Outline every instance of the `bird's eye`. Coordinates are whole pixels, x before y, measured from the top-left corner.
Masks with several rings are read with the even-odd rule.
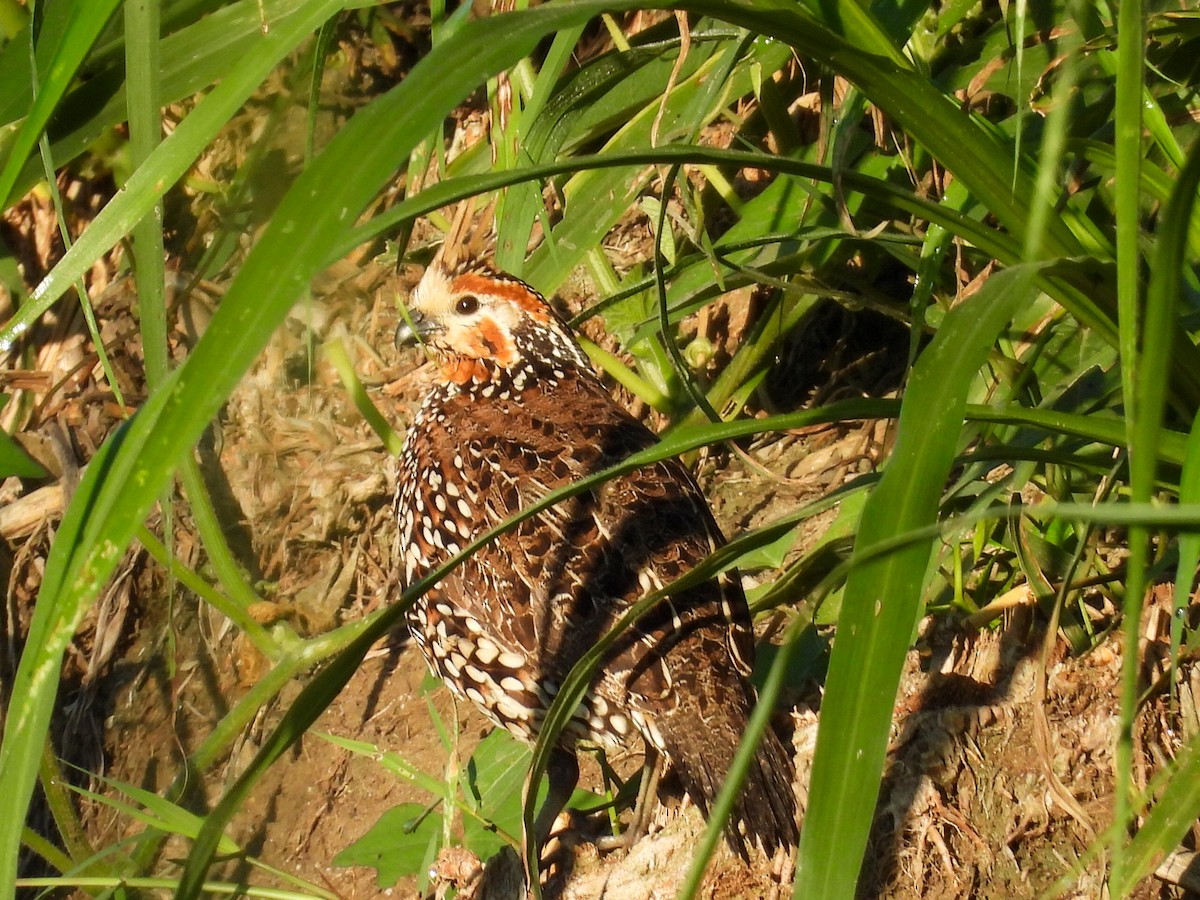
[[[455,306],[456,312],[463,315],[469,315],[475,312],[479,307],[479,301],[475,296],[467,295],[458,299]]]

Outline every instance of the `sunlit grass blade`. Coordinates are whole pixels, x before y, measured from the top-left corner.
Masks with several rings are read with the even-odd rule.
[[[107,204],[61,260],[31,294],[30,301],[0,329],[0,347],[24,333],[100,257],[119,242],[153,209],[170,185],[174,185],[278,62],[343,5],[342,0],[308,0],[295,15],[275,21],[269,33],[259,36],[260,45],[231,68],[218,86],[195,107],[132,175],[122,191]]]
[[[1200,560],[1200,534],[1190,532],[1178,536],[1178,558],[1175,580],[1174,611],[1171,624],[1171,695],[1175,698],[1177,669],[1180,653],[1185,641],[1190,648],[1194,643],[1194,633],[1185,634],[1187,612],[1190,606],[1194,583]],[[1183,463],[1179,486],[1179,503],[1200,503],[1200,412],[1194,419],[1188,439],[1186,458]]]
[[[131,162],[136,169],[143,165],[162,140],[159,34],[161,26],[159,0],[125,0],[127,93]],[[163,207],[160,201],[134,226],[130,248],[134,263],[134,275],[137,286],[139,319],[148,388],[153,390],[165,376],[168,368],[163,222]]]
[[[39,55],[37,89],[33,103],[16,133],[0,171],[0,209],[6,209],[13,201],[12,192],[22,168],[43,134],[46,126],[92,45],[117,6],[117,0],[95,0],[89,3],[77,4],[56,46]]]
[[[322,350],[325,357],[335,369],[342,383],[355,406],[389,453],[398,457],[403,448],[403,440],[391,427],[387,420],[372,401],[356,372],[345,346],[341,338],[332,338],[323,345]]]
[[[1185,275],[1188,228],[1200,183],[1200,150],[1193,150],[1164,212],[1156,240],[1146,303],[1142,357],[1139,361],[1134,408],[1132,419],[1129,469],[1132,501],[1145,503],[1152,499],[1160,457],[1157,449],[1167,402],[1169,353],[1172,331],[1177,328],[1176,312]],[[1125,647],[1122,662],[1121,725],[1117,743],[1114,817],[1117,822],[1127,821],[1134,806],[1132,771],[1133,755],[1133,728],[1137,712],[1142,664],[1138,650],[1142,633],[1141,616],[1149,566],[1149,532],[1138,525],[1130,530],[1123,632]],[[1128,869],[1123,839],[1112,846],[1110,884],[1115,896],[1124,896],[1136,883],[1137,873]],[[1140,104],[1140,79],[1137,97]]]
[[[934,340],[914,368],[901,410],[895,449],[883,477],[864,510],[844,598],[823,701],[809,799],[798,856],[794,896],[853,896],[877,800],[895,696],[904,659],[917,618],[932,546],[925,541],[863,563],[862,558],[877,545],[935,522],[942,492],[961,434],[967,390],[998,335],[1022,304],[1030,302],[1037,266],[1023,265],[991,277],[981,291],[948,313]]]

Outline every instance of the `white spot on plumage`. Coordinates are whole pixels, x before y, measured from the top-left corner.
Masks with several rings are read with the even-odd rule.
[[[526,663],[525,655],[511,651],[505,651],[499,655],[498,660],[501,666],[508,669],[518,670],[524,667]]]
[[[522,704],[514,698],[508,695],[500,695],[497,701],[496,707],[501,716],[508,719],[521,721],[528,720],[531,714],[528,707]]]
[[[475,651],[475,655],[480,662],[485,665],[491,664],[499,656],[500,651],[497,645],[492,641],[485,637],[480,637],[476,644]],[[475,627],[479,628],[477,622]],[[468,620],[469,623],[475,620]]]

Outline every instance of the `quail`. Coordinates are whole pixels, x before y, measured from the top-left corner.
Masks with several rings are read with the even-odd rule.
[[[565,322],[531,285],[474,261],[455,266],[431,265],[414,292],[397,342],[421,341],[437,355],[438,375],[408,429],[395,498],[404,587],[439,567],[480,535],[555,489],[612,466],[657,442],[654,434],[615,402]],[[547,710],[571,668],[634,603],[690,571],[725,542],[695,481],[679,460],[668,459],[636,469],[542,511],[483,547],[417,599],[407,614],[411,633],[429,666],[457,696],[474,702],[493,722],[526,742],[535,741]],[[756,698],[749,679],[754,649],[750,615],[735,572],[668,595],[621,636],[605,656],[550,761],[550,793],[534,830],[546,831],[578,780],[575,745],[580,738],[604,745],[645,746],[648,770],[656,760],[674,771],[688,796],[706,817],[728,771]],[[731,848],[743,858],[754,844],[768,853],[794,846],[797,836],[792,761],[776,733],[766,730],[724,833]]]

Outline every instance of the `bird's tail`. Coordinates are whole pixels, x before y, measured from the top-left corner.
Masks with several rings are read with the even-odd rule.
[[[750,698],[743,695],[706,709],[682,708],[672,712],[659,730],[665,752],[689,796],[707,820],[718,792],[724,784],[749,718]],[[743,859],[748,858],[747,846],[758,845],[770,856],[779,848],[795,848],[798,839],[793,758],[774,729],[768,726],[757,748],[725,829],[726,838],[732,849]],[[679,721],[681,716],[692,721]]]

